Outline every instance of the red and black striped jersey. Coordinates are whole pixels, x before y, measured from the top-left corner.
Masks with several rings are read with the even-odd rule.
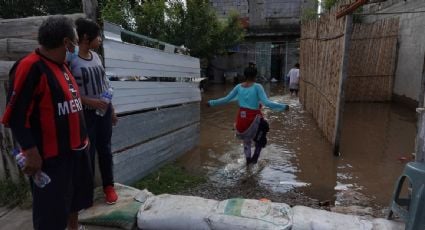
[[[10,73],[10,78],[6,109],[2,119],[2,123],[11,128],[15,138],[22,148],[26,149],[37,146],[44,159],[71,152],[71,150],[85,147],[88,143],[88,137],[86,131],[83,110],[79,90],[74,78],[66,65],[57,63],[44,56],[37,50],[16,62]]]

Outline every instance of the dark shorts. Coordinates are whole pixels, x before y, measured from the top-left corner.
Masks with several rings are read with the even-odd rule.
[[[33,224],[35,230],[61,230],[66,228],[69,214],[75,212],[88,208],[93,204],[93,177],[90,159],[87,149],[84,150],[74,151],[69,154],[63,154],[57,157],[44,160],[42,170],[51,178],[51,182],[43,188],[39,188],[31,182],[33,201]]]

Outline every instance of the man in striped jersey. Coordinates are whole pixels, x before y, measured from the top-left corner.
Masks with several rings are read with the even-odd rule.
[[[31,189],[33,196],[33,221],[34,229],[42,230],[78,229],[78,211],[90,207],[93,201],[93,178],[90,160],[87,149],[88,141],[79,90],[74,78],[64,63],[67,50],[74,49],[78,40],[73,22],[64,16],[51,16],[44,21],[39,29],[38,39],[40,47],[22,59],[15,63],[10,73],[10,88],[8,94],[8,102],[2,122],[12,130],[14,136],[26,158],[23,172],[30,176],[41,170],[51,178],[51,182],[42,188],[36,187],[31,179]]]

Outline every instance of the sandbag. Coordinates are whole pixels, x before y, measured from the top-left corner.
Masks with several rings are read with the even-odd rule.
[[[105,203],[102,187],[95,190],[95,196],[94,203],[92,207],[79,213],[79,221],[83,224],[92,225],[121,228],[121,229],[130,230],[135,228],[137,220],[136,217],[139,209],[143,202],[142,198],[146,199],[154,195],[146,190],[142,191],[131,187],[116,183],[114,186],[119,198],[115,205],[109,205]],[[138,196],[139,201],[135,200]]]
[[[270,201],[263,201],[248,199],[230,199],[221,201],[212,214],[207,218],[211,229],[218,230],[225,230],[229,229],[236,230],[258,229],[267,230],[289,230],[292,226],[292,210],[287,204],[281,203],[273,203]]]
[[[145,230],[211,230],[205,219],[218,204],[219,201],[197,197],[163,194],[153,197],[149,197],[141,207],[137,215],[137,222],[138,228]]]
[[[145,203],[141,206],[137,219],[139,228],[145,230],[226,230],[230,229],[235,230],[242,229],[247,230],[251,229],[278,230],[286,230],[291,228],[292,220],[292,212],[288,205],[280,203],[273,203],[269,201],[261,202],[263,201],[244,199],[231,199],[219,202],[214,200],[197,197],[172,195],[166,194],[148,198]]]
[[[347,230],[404,230],[404,224],[392,221],[381,219],[374,219],[369,217],[365,217],[341,214],[322,210],[318,210],[307,207],[301,206],[296,206],[292,208],[294,214],[293,221],[293,226],[292,230],[338,230],[342,229]]]

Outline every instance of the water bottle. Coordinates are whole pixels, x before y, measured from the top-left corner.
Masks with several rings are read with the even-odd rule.
[[[110,86],[106,91],[102,93],[100,99],[108,103],[108,105],[111,101],[113,96],[113,90]],[[103,117],[105,115],[106,111],[106,110],[97,109],[96,112],[96,114]]]
[[[45,173],[41,171],[37,171],[32,177],[34,184],[41,188],[45,187],[47,184],[51,182],[51,180],[49,176]],[[14,156],[17,163],[20,168],[23,168],[25,164],[26,158],[23,154],[23,153],[16,149],[14,151],[13,149],[12,155]]]

